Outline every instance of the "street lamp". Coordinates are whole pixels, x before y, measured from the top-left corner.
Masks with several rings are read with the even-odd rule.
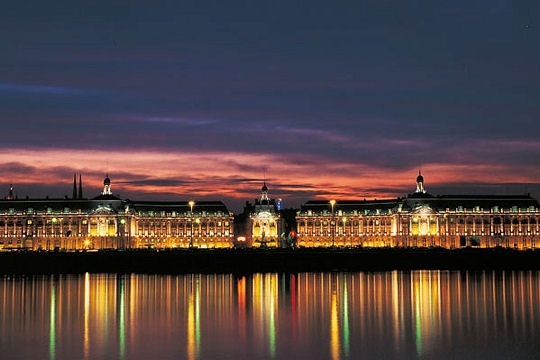
[[[193,207],[195,204],[196,203],[192,200],[191,199],[188,203],[190,207],[190,222],[191,226],[190,237],[190,243],[189,247],[192,248],[193,246]]]
[[[336,200],[332,199],[330,201],[332,216],[331,226],[332,238],[332,247],[334,247],[335,241],[335,230],[334,211],[334,207],[336,203]]]
[[[345,247],[346,245],[346,241],[348,236],[346,230],[346,226],[347,218],[344,216],[342,219],[343,226],[342,233],[344,237],[343,244]],[[351,241],[351,246],[352,244],[352,239]]]

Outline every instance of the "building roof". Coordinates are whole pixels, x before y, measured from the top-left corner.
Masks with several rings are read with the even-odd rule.
[[[538,201],[529,195],[443,195],[439,196],[426,196],[422,197],[414,196],[410,196],[404,200],[403,209],[411,209],[419,205],[427,205],[435,211],[440,211],[462,209],[472,210],[473,209],[490,210],[495,208],[502,209],[528,209],[532,208],[536,209],[540,208]]]
[[[334,206],[334,213],[341,211],[346,214],[354,213],[368,215],[377,215],[388,214],[399,211],[404,212],[410,212],[421,206],[427,206],[435,212],[456,211],[486,211],[499,210],[526,211],[532,209],[536,211],[540,208],[538,201],[529,195],[449,195],[433,196],[429,194],[421,194],[415,193],[405,198],[374,200],[337,200]],[[311,200],[302,205],[299,214],[304,215],[309,211],[322,214],[331,214],[332,207],[329,201],[323,200]]]
[[[145,212],[149,211],[186,212],[190,212],[190,207],[188,201],[138,201],[124,200],[112,195],[101,195],[92,199],[28,199],[0,200],[0,214],[12,212],[21,213],[25,212],[48,213],[76,213],[80,210],[84,213],[89,213],[99,208],[106,207],[116,211],[124,209],[124,206],[128,206],[134,211],[141,211]],[[229,211],[222,201],[197,201],[193,207],[193,213],[200,213],[205,212],[211,214],[218,213],[229,214]]]
[[[37,214],[44,213],[75,213],[80,210],[84,213],[88,213],[104,204],[104,201],[100,199],[49,199],[26,199],[0,200],[0,214],[12,211],[17,213],[27,212],[25,213],[36,212]],[[112,201],[108,200],[105,205],[115,208],[121,207],[123,201]]]
[[[99,200],[103,201],[112,200],[119,200],[121,201],[122,199],[114,195],[110,194],[101,194],[97,196],[91,199],[94,200]]]
[[[377,213],[386,213],[397,207],[399,199],[385,199],[381,200],[337,200],[334,206],[334,212],[335,214],[341,211],[345,213],[351,213],[355,211],[366,214]],[[329,201],[323,200],[313,200],[307,202],[301,206],[300,214],[303,214],[309,211],[321,213],[327,212],[331,214],[332,207]]]
[[[188,201],[135,201],[129,200],[128,204],[134,211],[163,211],[190,212],[191,208]],[[212,213],[216,213],[220,212],[225,214],[229,214],[229,211],[223,202],[219,201],[196,201],[193,207],[193,213],[199,213],[203,212]]]
[[[417,184],[417,188],[415,192],[403,198],[376,200],[339,200],[335,202],[333,208],[334,212],[341,211],[347,214],[354,214],[375,215],[390,214],[394,212],[411,212],[421,207],[429,207],[433,212],[460,211],[509,211],[513,212],[526,211],[540,211],[540,206],[538,201],[530,196],[530,194],[524,195],[441,195],[435,196],[426,192],[423,186],[424,178],[419,170],[416,180]],[[302,205],[299,214],[304,216],[309,211],[326,215],[332,211],[332,206],[329,200],[311,200]]]

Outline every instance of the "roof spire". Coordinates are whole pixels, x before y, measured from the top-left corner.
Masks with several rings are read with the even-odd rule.
[[[267,201],[269,200],[268,193],[268,188],[266,184],[266,168],[264,168],[263,185],[261,189],[261,201]]]
[[[261,189],[261,200],[269,200],[268,195],[268,189],[265,182],[264,181],[263,186]]]
[[[83,198],[82,181],[82,174],[79,174],[79,183],[78,194],[78,198],[81,199]]]
[[[77,186],[76,177],[76,173],[74,173],[73,180],[73,193],[72,198],[75,199],[77,198]]]

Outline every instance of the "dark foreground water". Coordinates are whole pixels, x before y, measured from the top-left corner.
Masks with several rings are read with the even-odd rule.
[[[97,274],[0,277],[0,359],[456,359],[536,359],[540,357],[540,271],[490,272],[426,271],[395,272],[320,273],[232,275],[135,275]]]

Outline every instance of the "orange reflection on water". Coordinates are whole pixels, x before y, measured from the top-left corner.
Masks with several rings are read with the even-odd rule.
[[[252,303],[254,327],[250,341],[264,348],[271,358],[274,358],[276,350],[276,324],[278,292],[277,285],[277,274],[254,274],[252,280],[253,284]]]
[[[188,312],[187,329],[188,333],[187,340],[187,358],[190,360],[198,359],[200,350],[200,275],[192,275],[190,291],[188,295]]]
[[[334,360],[340,359],[340,348],[339,329],[339,325],[337,303],[337,296],[336,292],[333,292],[331,298],[331,321],[330,336],[331,358]]]
[[[411,273],[411,280],[412,306],[415,330],[415,339],[416,349],[419,357],[422,357],[424,351],[429,352],[430,348],[436,343],[435,339],[440,332],[441,319],[440,302],[439,296],[440,292],[440,282],[438,276],[439,272],[423,271]]]
[[[312,358],[328,359],[385,358],[461,358],[465,351],[483,355],[478,358],[526,357],[538,350],[537,340],[540,335],[540,272],[476,272],[415,271],[411,272],[258,274],[237,277],[231,274],[197,275],[141,275],[89,274],[0,278],[0,342],[3,359],[37,358],[42,359],[94,359],[98,358],[139,359],[157,358],[170,359],[262,358],[289,359]]]
[[[86,273],[84,277],[84,296],[83,294],[84,302],[84,313],[83,320],[84,324],[83,333],[83,346],[84,360],[89,358],[90,345],[89,340],[90,333],[89,328],[89,324],[90,318],[89,320],[90,308],[90,274]]]
[[[247,335],[246,326],[247,321],[246,320],[247,313],[246,302],[246,277],[244,276],[237,280],[237,296],[238,316],[237,316],[239,324],[238,325],[238,338],[245,339]]]

